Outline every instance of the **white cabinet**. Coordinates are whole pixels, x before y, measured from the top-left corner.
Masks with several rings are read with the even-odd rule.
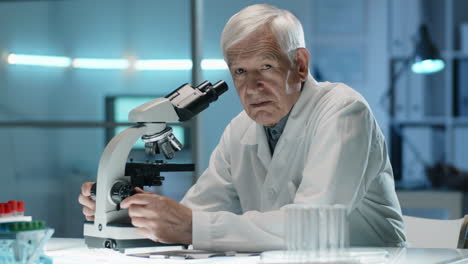
[[[463,214],[463,202],[464,196],[462,192],[444,191],[398,191],[397,194],[404,215],[414,216],[438,219],[454,219],[461,218]]]

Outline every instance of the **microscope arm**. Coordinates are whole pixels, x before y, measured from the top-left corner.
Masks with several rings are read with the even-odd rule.
[[[119,222],[128,219],[128,213],[124,210],[118,210],[117,205],[111,198],[111,190],[113,185],[118,181],[127,182],[130,180],[125,178],[125,168],[128,156],[134,144],[142,135],[154,133],[162,130],[166,127],[166,123],[146,123],[148,124],[134,126],[126,129],[113,138],[106,147],[100,161],[99,166],[97,180],[96,205],[96,211],[94,225],[99,231],[104,231],[108,223]]]
[[[84,224],[84,235],[89,246],[96,247],[120,248],[133,246],[137,243],[148,244],[148,239],[138,232],[136,228],[130,225],[130,221],[127,210],[120,210],[120,201],[128,196],[120,195],[122,190],[127,191],[132,188],[130,176],[125,174],[126,165],[130,151],[137,140],[141,138],[145,143],[145,150],[150,156],[162,152],[167,159],[173,159],[175,151],[180,150],[182,146],[174,136],[171,128],[166,126],[167,122],[187,121],[208,107],[210,103],[216,101],[220,95],[227,91],[228,87],[224,81],[219,81],[213,85],[207,81],[194,88],[186,83],[165,97],[152,100],[132,110],[129,114],[129,121],[138,123],[137,125],[126,129],[114,137],[106,146],[100,160],[99,164],[96,187],[96,207],[94,223],[89,222]],[[177,171],[193,170],[193,163],[191,167],[181,169]]]

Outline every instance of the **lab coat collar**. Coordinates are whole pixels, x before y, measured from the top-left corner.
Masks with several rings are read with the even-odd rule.
[[[291,111],[289,119],[290,118],[292,118],[296,120],[299,118],[301,112],[305,111],[304,110],[310,102],[311,101],[306,101],[314,97],[309,95],[315,92],[316,92],[318,82],[309,74],[307,79],[305,83],[300,96],[298,100],[293,107]]]

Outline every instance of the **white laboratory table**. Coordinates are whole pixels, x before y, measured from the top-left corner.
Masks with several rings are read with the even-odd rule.
[[[151,263],[155,264],[160,263],[233,263],[240,264],[247,263],[261,263],[260,256],[224,257],[219,257],[204,259],[189,260],[171,259],[152,259],[126,256],[115,251],[107,249],[88,249],[85,245],[83,239],[57,238],[52,238],[47,245],[44,253],[52,258],[54,264],[86,264],[103,263],[128,264]],[[468,263],[468,249],[431,249],[409,248],[379,248],[378,250],[385,250],[389,252],[389,256],[385,263],[398,264],[423,264],[455,264]],[[365,248],[368,250],[372,248]]]

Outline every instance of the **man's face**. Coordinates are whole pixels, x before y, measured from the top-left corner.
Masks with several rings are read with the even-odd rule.
[[[287,55],[281,50],[273,34],[267,29],[263,29],[252,34],[247,38],[229,48],[227,54],[229,68],[236,88],[244,108],[249,117],[256,122],[265,126],[272,126],[279,122],[291,109],[297,100],[300,94],[301,81],[288,59]]]

